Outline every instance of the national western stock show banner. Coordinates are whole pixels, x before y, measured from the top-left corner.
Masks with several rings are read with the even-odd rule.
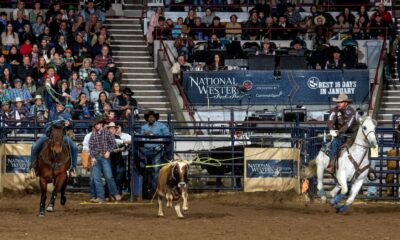
[[[23,191],[27,189],[32,189],[37,187],[37,180],[31,180],[28,176],[30,163],[31,153],[31,144],[1,144],[0,147],[1,164],[0,167],[1,172],[0,179],[0,193],[4,188],[6,189],[16,191]]]
[[[300,153],[299,149],[293,148],[245,148],[245,157],[244,188],[244,192],[269,191],[287,191],[293,189],[299,192],[300,186],[299,172],[300,162]]]
[[[183,79],[185,93],[192,105],[200,105],[204,106],[208,104],[213,105],[270,104],[304,104],[327,105],[331,102],[332,97],[336,97],[341,93],[345,93],[356,103],[362,103],[368,101],[370,81],[368,68],[358,70],[282,70],[280,80],[274,80],[274,71],[191,71],[183,72]]]

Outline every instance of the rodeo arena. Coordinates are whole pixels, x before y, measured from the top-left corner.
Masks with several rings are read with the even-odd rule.
[[[400,219],[400,81],[400,0],[124,0],[34,0],[0,0],[0,239],[161,239],[312,239],[363,239],[385,240],[400,239],[400,230],[396,224]]]

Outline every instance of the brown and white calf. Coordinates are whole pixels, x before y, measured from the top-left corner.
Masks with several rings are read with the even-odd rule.
[[[183,202],[182,211],[188,211],[188,174],[190,162],[186,161],[174,161],[169,164],[164,166],[160,170],[158,180],[157,190],[158,208],[159,206],[158,215],[160,217],[164,216],[162,204],[162,201],[165,196],[167,202],[166,207],[172,207],[172,201],[176,201],[175,208],[178,218],[184,218],[181,209],[180,199],[182,196]]]

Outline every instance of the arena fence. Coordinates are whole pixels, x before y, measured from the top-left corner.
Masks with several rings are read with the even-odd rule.
[[[125,125],[124,131],[132,136],[131,152],[128,167],[130,183],[130,189],[134,189],[138,183],[135,179],[135,172],[140,167],[143,178],[143,191],[145,193],[149,169],[143,166],[152,164],[144,161],[140,150],[144,143],[162,143],[165,147],[164,160],[177,159],[192,160],[198,158],[207,159],[211,158],[220,160],[222,167],[210,169],[206,166],[196,164],[192,165],[189,177],[191,182],[190,189],[194,191],[243,191],[243,146],[243,139],[235,139],[235,133],[241,129],[249,138],[250,145],[261,147],[288,147],[301,149],[301,165],[306,167],[310,160],[314,159],[322,145],[329,140],[327,136],[327,129],[324,122],[301,122],[298,114],[293,122],[271,121],[237,121],[233,110],[231,110],[230,118],[224,121],[208,121],[184,122],[172,121],[170,117],[165,123],[169,127],[171,135],[154,137],[141,135],[139,128],[145,123],[131,118],[121,124]],[[388,157],[385,152],[397,146],[394,140],[394,127],[399,119],[400,115],[394,115],[392,128],[377,128],[377,135],[379,142],[379,148],[378,155],[370,158],[374,163],[377,180],[373,182],[365,182],[359,198],[370,198],[384,200],[399,200],[399,182],[398,177],[400,173],[399,167],[388,169],[388,160],[399,162],[400,157]],[[29,124],[16,126],[13,121],[2,121],[0,123],[0,143],[7,143],[35,141],[44,130],[38,121],[30,121]],[[311,179],[309,194],[316,196],[316,179]],[[368,189],[376,188],[376,196],[367,196]],[[325,183],[326,188],[333,187],[333,181],[328,177]],[[84,138],[84,133],[76,133],[76,141],[80,142]],[[81,186],[72,190],[87,191],[88,186]],[[388,174],[395,179],[390,182],[386,182]],[[393,195],[388,196],[387,192],[392,190]],[[24,130],[29,134],[20,134]],[[133,190],[130,196],[133,200]],[[241,144],[235,144],[240,140]]]

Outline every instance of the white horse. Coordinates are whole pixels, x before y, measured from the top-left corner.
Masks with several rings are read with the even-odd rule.
[[[347,210],[349,206],[354,200],[368,175],[370,161],[369,163],[368,155],[369,147],[377,147],[377,140],[375,130],[377,122],[368,116],[366,117],[360,117],[358,120],[360,124],[354,143],[347,151],[342,151],[338,159],[338,169],[336,173],[337,185],[329,192],[332,198],[330,202],[337,210],[337,212],[343,212]],[[316,172],[318,181],[317,188],[321,197],[322,203],[326,203],[326,193],[323,188],[323,177],[325,168],[329,165],[329,158],[324,151],[320,151],[315,160],[310,162],[310,166],[304,172],[306,177],[315,176]],[[342,198],[347,194],[348,190],[347,181],[352,181],[352,185],[351,192],[349,197],[344,205],[339,204]],[[341,190],[340,194],[337,193]]]

